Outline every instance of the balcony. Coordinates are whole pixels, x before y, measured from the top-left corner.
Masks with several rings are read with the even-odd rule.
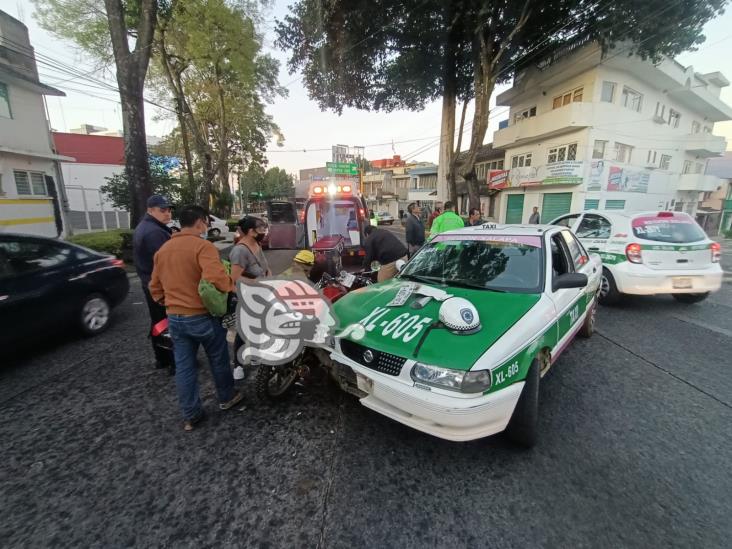
[[[705,133],[697,133],[695,134],[690,134],[686,136],[686,149],[689,154],[695,155],[701,157],[707,157],[720,156],[725,152],[727,143],[724,137]]]
[[[715,192],[721,184],[721,180],[716,176],[700,174],[682,174],[679,178],[678,191]]]
[[[596,106],[588,102],[577,102],[536,116],[524,119],[494,133],[493,142],[493,148],[503,148],[562,134],[585,128],[592,125]]]

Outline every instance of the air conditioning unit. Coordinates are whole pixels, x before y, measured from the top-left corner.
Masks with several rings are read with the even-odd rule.
[[[663,116],[658,115],[654,115],[653,117],[653,121],[656,123],[661,124],[666,124],[666,121]]]

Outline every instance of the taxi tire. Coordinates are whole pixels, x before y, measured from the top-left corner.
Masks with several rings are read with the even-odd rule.
[[[682,303],[688,304],[692,304],[700,302],[704,300],[709,296],[710,292],[706,292],[704,293],[676,294],[672,294],[673,298]]]
[[[590,338],[594,333],[594,328],[596,319],[597,309],[596,304],[593,304],[587,312],[586,317],[578,333],[579,336],[583,338]]]
[[[608,288],[606,293],[603,297],[602,293],[598,293],[598,301],[604,305],[615,305],[620,301],[622,294],[618,290],[613,275],[605,268],[603,268],[602,276],[607,282]]]
[[[535,358],[528,371],[524,386],[505,432],[507,436],[512,442],[525,448],[530,448],[535,445],[538,434],[538,420],[540,369],[539,361]]]

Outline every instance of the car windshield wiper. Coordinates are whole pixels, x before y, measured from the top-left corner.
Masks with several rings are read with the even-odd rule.
[[[437,283],[440,284],[445,284],[444,280],[438,277],[434,277],[422,275],[408,274],[400,274],[398,278],[404,278],[404,279],[433,284]]]
[[[453,286],[473,289],[486,290],[501,293],[506,293],[506,290],[499,289],[486,286],[474,283],[465,280],[461,280],[450,280],[448,285]]]

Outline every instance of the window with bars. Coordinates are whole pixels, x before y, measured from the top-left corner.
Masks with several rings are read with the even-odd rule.
[[[685,160],[683,165],[682,174],[688,174],[692,172],[692,168],[693,164],[690,160]]]
[[[532,153],[524,153],[526,154],[517,155],[513,156],[511,164],[512,168],[523,167],[530,167],[532,159]]]
[[[621,104],[625,107],[640,113],[642,106],[642,100],[643,96],[638,92],[626,86],[624,86],[622,93],[621,100]]]
[[[554,98],[552,108],[555,109],[565,106],[573,102],[581,102],[583,98],[583,87],[581,87],[576,89],[562,94]]]
[[[604,159],[607,141],[603,140],[595,140],[594,142],[592,159]]]
[[[584,204],[584,210],[594,210],[599,208],[600,199],[585,199]]]
[[[700,123],[696,121],[692,121],[691,132],[692,134],[696,134],[700,133],[701,129],[701,125]]]
[[[609,200],[609,199],[605,201],[605,209],[610,210],[623,210],[625,207],[625,200]]]
[[[660,161],[659,164],[659,168],[662,170],[669,170],[670,168],[671,156],[669,155],[661,155]]]
[[[633,148],[632,146],[616,142],[615,145],[615,161],[625,163],[630,163],[632,154]]]
[[[552,163],[568,160],[576,160],[577,150],[577,144],[575,143],[549,149],[547,163],[551,164]]]
[[[14,177],[16,186],[17,194],[23,196],[47,196],[47,191],[45,181],[45,174],[41,172],[28,172],[15,170],[14,173]]]
[[[651,150],[649,150],[647,156],[647,165],[650,166],[654,166],[656,165],[657,155],[657,151]]]
[[[0,82],[0,117],[7,118],[12,118],[12,113],[10,105],[10,100],[7,85]]]

